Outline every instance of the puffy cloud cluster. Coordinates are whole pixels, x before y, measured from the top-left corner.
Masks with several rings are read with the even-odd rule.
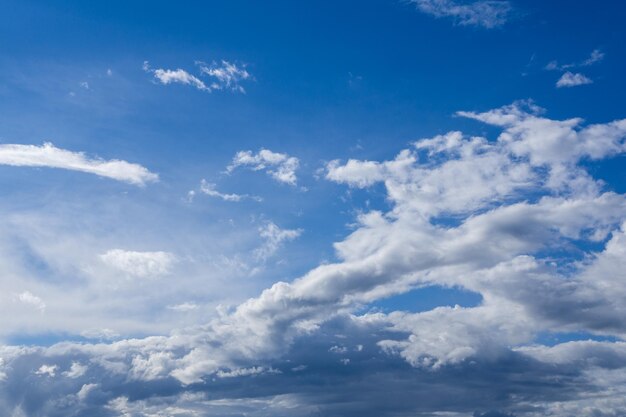
[[[590,84],[594,82],[591,79],[582,74],[578,73],[573,73],[567,70],[557,81],[556,85],[558,88],[567,87],[572,87],[576,86]]]
[[[218,316],[201,326],[179,330],[168,336],[123,340],[108,344],[60,344],[47,348],[4,347],[0,351],[0,384],[6,394],[0,404],[6,415],[129,415],[133,416],[186,415],[362,415],[540,416],[617,416],[624,408],[626,357],[626,309],[622,303],[626,294],[626,196],[607,190],[581,164],[625,152],[626,120],[586,126],[581,119],[551,120],[531,103],[518,103],[485,112],[458,112],[461,116],[499,127],[502,131],[495,140],[452,132],[415,142],[390,161],[332,161],[326,168],[327,180],[364,189],[381,182],[385,187],[391,210],[361,213],[354,231],[335,245],[338,261],[318,266],[291,282],[280,282],[234,308],[220,308]],[[368,307],[373,301],[429,286],[460,288],[482,295],[482,302],[474,306],[442,306],[423,312],[399,311],[383,313]],[[296,237],[300,233],[269,226],[260,231],[273,245]],[[541,344],[541,334],[577,334],[589,339],[551,345]],[[232,166],[268,167],[270,158],[245,152]],[[28,394],[19,387],[29,382]]]
[[[298,158],[282,153],[274,152],[267,149],[262,149],[256,154],[251,151],[239,151],[234,157],[231,163],[226,169],[229,174],[239,167],[245,167],[255,171],[265,171],[274,179],[279,182],[291,185],[296,185],[297,179],[296,172],[299,166],[299,162]]]

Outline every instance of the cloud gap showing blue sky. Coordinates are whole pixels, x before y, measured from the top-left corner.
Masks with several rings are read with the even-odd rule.
[[[7,0],[0,26],[0,120],[0,414],[12,417],[130,417],[277,416],[616,417],[626,414],[626,186],[623,167],[626,153],[624,26],[626,7],[616,3],[515,0],[440,0],[317,2],[231,0],[173,6],[166,2],[49,2]]]

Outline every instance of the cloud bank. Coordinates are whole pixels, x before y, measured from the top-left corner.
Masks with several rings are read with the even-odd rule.
[[[258,295],[234,307],[222,307],[203,325],[180,329],[166,335],[96,344],[62,343],[48,347],[0,346],[1,409],[5,415],[48,416],[273,415],[412,416],[617,416],[626,411],[626,331],[624,298],[626,294],[626,196],[607,189],[587,171],[585,162],[623,154],[626,150],[626,119],[586,126],[580,118],[553,120],[531,102],[520,102],[488,111],[461,111],[458,115],[498,128],[502,132],[492,140],[455,131],[416,141],[388,161],[336,160],[326,165],[326,178],[340,186],[366,189],[378,183],[384,186],[390,209],[361,212],[351,234],[335,243],[336,261],[317,266],[292,281],[278,281]],[[385,313],[371,306],[374,301],[429,288],[461,289],[481,295],[476,305],[443,305],[423,311],[393,311]],[[269,226],[260,232],[274,244],[296,237],[297,233]],[[555,337],[570,334],[567,342],[544,343],[546,334]],[[243,154],[255,164],[266,163],[255,154]]]

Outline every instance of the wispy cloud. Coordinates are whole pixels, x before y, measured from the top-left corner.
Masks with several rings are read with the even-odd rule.
[[[594,83],[591,79],[580,73],[573,73],[568,71],[562,75],[556,83],[556,85],[558,88],[579,86]]]
[[[168,309],[179,312],[187,312],[195,310],[199,308],[200,307],[196,304],[191,302],[186,302],[178,304],[166,306]]]
[[[152,73],[156,81],[161,84],[166,85],[177,83],[192,86],[201,91],[210,92],[214,90],[229,90],[242,93],[245,93],[245,89],[240,85],[241,82],[252,78],[250,73],[242,66],[223,60],[218,64],[214,62],[208,65],[200,61],[196,63],[200,70],[199,76],[194,75],[188,71],[180,68],[176,69],[161,69],[163,68],[152,69],[148,61],[144,61],[142,68],[148,73]],[[208,77],[207,83],[198,77]]]
[[[245,68],[245,66],[240,67],[233,63],[223,60],[219,63],[213,62],[210,66],[200,61],[198,64],[202,73],[212,78],[211,88],[218,90],[226,89],[245,93],[244,89],[240,84],[240,82],[251,78],[250,73]]]
[[[556,85],[557,88],[580,86],[593,83],[593,80],[580,72],[573,72],[574,69],[588,67],[600,62],[604,59],[605,53],[598,49],[594,49],[590,54],[589,57],[579,62],[575,62],[566,64],[559,64],[558,61],[552,61],[545,66],[545,69],[549,71],[559,71],[563,72],[562,76],[557,80]]]
[[[259,202],[263,201],[261,197],[246,194],[226,193],[218,192],[216,183],[210,183],[203,179],[202,178],[199,190],[202,193],[211,197],[222,199],[222,200],[232,202],[239,202],[248,199]],[[188,200],[192,201],[196,194],[196,190],[191,190],[188,194]]]
[[[467,3],[463,3],[452,0],[410,0],[421,12],[426,13],[438,18],[446,17],[454,19],[459,25],[478,26],[490,29],[504,25],[508,19],[512,9],[512,7],[509,1],[488,0],[483,0]]]
[[[182,69],[171,70],[161,69],[155,69],[154,72],[154,76],[161,84],[166,85],[174,83],[178,83],[193,86],[200,90],[211,91],[211,89],[206,86],[203,81],[192,75],[186,71]]]
[[[260,260],[265,260],[272,256],[284,243],[298,238],[303,233],[302,229],[282,229],[272,222],[268,222],[258,229],[260,237],[265,241],[259,248],[257,248],[254,253],[256,258]]]
[[[575,68],[583,67],[587,67],[593,65],[602,61],[605,57],[605,53],[598,49],[594,49],[591,53],[588,58],[582,61],[565,64],[560,64],[555,60],[548,63],[545,68],[547,70],[551,70],[562,71]]]
[[[170,253],[161,251],[145,252],[122,250],[124,249],[112,249],[100,255],[100,259],[109,266],[125,273],[129,275],[141,278],[152,278],[164,275],[170,272],[172,266],[177,260],[176,256]]]
[[[256,155],[251,151],[238,151],[232,162],[226,169],[229,174],[239,167],[244,167],[256,171],[265,171],[273,178],[277,181],[291,185],[296,185],[297,179],[296,172],[299,166],[299,162],[298,158],[287,155],[289,154],[275,152],[265,149],[261,149]]]
[[[121,160],[104,160],[97,158],[87,158],[83,152],[73,152],[55,147],[52,143],[46,142],[42,146],[15,144],[6,144],[0,145],[0,165],[58,168],[89,173],[136,185],[142,186],[149,182],[154,182],[158,180],[158,175],[151,172],[143,166]]]

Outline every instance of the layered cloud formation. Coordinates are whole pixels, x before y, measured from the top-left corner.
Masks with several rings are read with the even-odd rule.
[[[62,343],[47,347],[4,346],[0,348],[1,413],[14,416],[201,416],[205,415],[296,416],[325,415],[362,416],[398,415],[501,416],[616,416],[626,412],[626,348],[625,337],[626,196],[609,190],[585,168],[594,162],[626,152],[626,119],[587,126],[582,119],[552,120],[531,102],[520,102],[485,112],[461,112],[457,114],[502,130],[496,138],[468,136],[456,131],[416,141],[388,161],[335,160],[325,165],[326,180],[354,189],[384,186],[390,210],[362,211],[351,234],[334,244],[337,261],[319,265],[290,282],[278,281],[258,295],[232,308],[220,307],[206,323],[173,331],[170,335],[120,340],[110,343]],[[372,304],[383,299],[430,288],[467,291],[481,296],[478,304],[435,307],[424,311],[381,311]],[[101,261],[132,276],[170,274],[175,257],[165,252],[137,252],[115,249],[102,254]],[[277,180],[295,185],[296,158],[264,151],[238,153],[230,166],[265,170]],[[258,230],[266,245],[258,255],[267,258],[282,243],[297,238],[303,231],[281,229],[269,221]],[[197,309],[193,303],[170,306],[172,310],[187,311]],[[34,293],[23,301],[36,308]],[[569,341],[560,343],[559,336],[566,334]]]

